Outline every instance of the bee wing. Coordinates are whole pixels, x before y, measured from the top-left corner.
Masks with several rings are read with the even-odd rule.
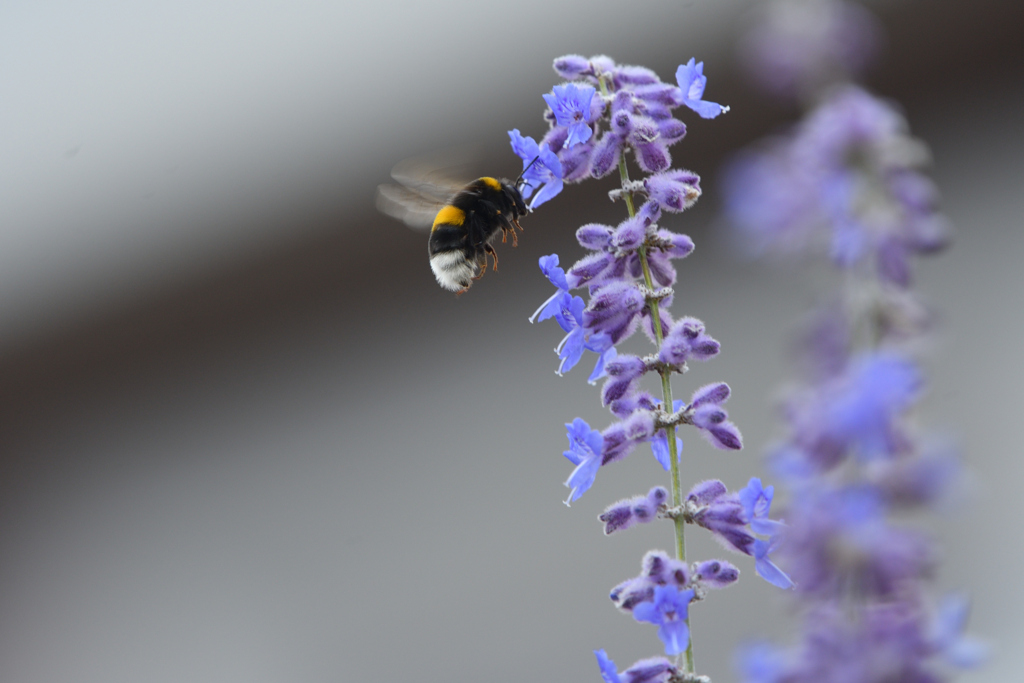
[[[376,203],[379,211],[402,221],[414,228],[430,228],[438,210],[450,201],[455,194],[471,181],[470,170],[477,155],[471,149],[445,149],[428,156],[414,157],[399,162],[392,170],[391,176],[402,185],[378,185]]]
[[[376,205],[379,211],[404,222],[410,227],[420,229],[426,229],[430,228],[437,213],[444,203],[424,196],[407,188],[394,185],[382,184],[377,187]]]

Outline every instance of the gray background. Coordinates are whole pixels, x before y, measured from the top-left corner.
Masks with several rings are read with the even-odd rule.
[[[598,183],[572,187],[527,221],[519,249],[499,247],[501,266],[458,299],[436,287],[425,261],[425,238],[373,212],[373,188],[402,157],[470,142],[484,150],[484,172],[515,175],[505,130],[541,135],[541,95],[555,82],[550,59],[565,52],[599,53],[655,68],[666,80],[690,55],[706,61],[709,98],[734,108],[714,123],[689,116],[690,134],[674,151],[677,163],[704,175],[705,196],[696,209],[668,225],[693,235],[698,251],[682,265],[674,311],[702,317],[725,351],[678,382],[680,393],[717,378],[733,385],[730,413],[745,433],[746,451],[724,455],[686,434],[686,481],[715,476],[736,487],[761,470],[759,454],[775,435],[771,400],[786,378],[785,345],[819,278],[736,259],[718,212],[715,174],[724,155],[790,120],[794,112],[760,98],[739,73],[733,47],[750,1],[512,3],[163,2],[41,2],[0,8],[0,587],[0,681],[16,683],[162,681],[597,680],[591,649],[605,647],[621,667],[660,650],[653,626],[635,624],[608,605],[606,590],[637,571],[643,551],[672,543],[660,524],[605,539],[594,517],[612,500],[645,491],[664,477],[643,451],[603,472],[582,501],[565,509],[564,422],[578,415],[601,427],[609,421],[583,371],[555,377],[557,326],[525,322],[551,289],[535,267],[540,254],[578,255],[571,233],[588,220],[614,220]],[[927,362],[933,385],[920,419],[964,445],[972,477],[964,493],[930,525],[945,551],[938,587],[968,590],[976,598],[971,629],[997,648],[990,668],[965,680],[1019,681],[1013,655],[1024,642],[1021,544],[1015,534],[1023,470],[1015,420],[1024,404],[1022,316],[1024,182],[1024,13],[1016,3],[907,0],[877,5],[890,35],[884,62],[868,79],[874,89],[903,103],[914,133],[931,143],[946,212],[959,229],[953,249],[919,267],[920,287],[941,313],[941,333]],[[739,557],[744,581],[692,610],[699,669],[720,681],[734,679],[729,658],[738,641],[763,634],[784,636],[785,601]],[[722,554],[709,540],[691,533],[693,558]]]

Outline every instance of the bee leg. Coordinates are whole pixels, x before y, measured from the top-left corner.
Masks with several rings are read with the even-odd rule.
[[[512,232],[513,240],[513,248],[518,246],[517,234],[513,228]],[[522,227],[516,218],[513,218],[511,221],[513,225],[521,231],[524,229]]]
[[[472,278],[474,281],[482,278],[487,269],[487,253],[494,255],[493,247],[492,249],[489,244],[484,244],[484,253],[481,259],[476,262],[479,268],[479,272]],[[495,257],[495,270],[497,261]]]
[[[489,254],[493,259],[493,269],[496,273],[498,269],[498,257],[496,252],[490,244],[485,244],[484,248],[485,254],[484,259],[486,265],[486,255]]]

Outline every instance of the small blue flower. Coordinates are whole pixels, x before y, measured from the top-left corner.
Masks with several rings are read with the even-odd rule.
[[[563,293],[567,293],[569,289],[564,270],[558,266],[559,258],[557,254],[540,257],[539,262],[540,269],[553,285],[557,288],[556,292],[537,309],[529,319],[531,323],[545,320],[554,316],[559,312],[561,306],[560,297]]]
[[[659,586],[655,588],[653,602],[645,602],[636,606],[633,611],[634,618],[639,621],[645,621],[660,626],[658,634],[664,645],[666,655],[677,655],[686,650],[689,642],[689,630],[686,621],[688,617],[688,605],[696,593],[691,589],[680,591],[674,586]]]
[[[764,489],[760,478],[751,478],[747,486],[738,492],[739,501],[743,506],[745,516],[749,522],[751,530],[758,534],[772,535],[777,534],[784,525],[780,522],[768,518],[773,497],[774,487],[770,485]]]
[[[603,449],[603,437],[599,431],[591,429],[588,423],[578,417],[571,423],[566,424],[570,448],[562,454],[573,463],[576,467],[564,484],[571,489],[570,497],[566,502],[566,506],[579,499],[592,485],[601,464],[601,456]]]
[[[607,683],[621,683],[615,664],[607,655],[604,649],[594,650],[601,673],[602,679]]]
[[[695,63],[695,59],[691,58],[687,64],[679,66],[676,73],[676,77],[683,94],[683,104],[697,113],[703,118],[712,119],[729,110],[729,107],[702,100],[707,78],[703,74],[703,62]]]
[[[594,87],[588,85],[580,86],[571,83],[554,86],[552,94],[546,94],[542,96],[554,114],[559,125],[568,127],[568,135],[565,145],[566,149],[585,142],[590,139],[592,132],[589,123],[591,116],[591,102],[596,91]]]
[[[531,210],[559,194],[563,188],[563,173],[561,163],[553,152],[545,145],[539,146],[532,137],[523,137],[518,130],[514,129],[509,134],[513,150],[523,161],[524,172],[523,177],[524,182],[522,193],[524,198],[530,198],[535,188],[540,188],[529,205]]]

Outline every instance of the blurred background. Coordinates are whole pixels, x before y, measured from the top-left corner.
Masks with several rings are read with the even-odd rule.
[[[619,215],[601,182],[572,186],[526,221],[518,250],[499,244],[501,267],[459,298],[438,288],[426,263],[426,237],[374,212],[374,189],[401,158],[465,144],[481,149],[480,173],[513,176],[520,170],[505,131],[542,136],[541,97],[556,81],[550,61],[565,53],[598,54],[653,68],[667,81],[690,56],[705,61],[709,99],[731,105],[731,113],[711,123],[685,113],[690,135],[672,151],[677,164],[702,174],[705,194],[698,206],[665,226],[691,234],[698,249],[681,267],[674,312],[701,317],[725,351],[683,378],[687,387],[722,379],[734,388],[729,414],[744,431],[746,451],[724,455],[689,434],[684,479],[721,478],[732,488],[763,471],[759,454],[779,432],[771,406],[789,371],[784,352],[797,319],[816,294],[806,273],[737,259],[716,195],[716,176],[726,155],[795,119],[797,110],[761,96],[739,69],[735,50],[756,0],[469,3],[267,1],[42,1],[0,7],[0,681],[15,683],[166,681],[594,681],[599,676],[590,650],[604,646],[621,667],[661,650],[653,628],[616,613],[605,596],[614,584],[637,573],[643,551],[672,544],[659,524],[605,539],[595,516],[611,501],[645,491],[664,476],[643,451],[608,470],[576,505],[566,509],[565,422],[579,415],[601,428],[610,421],[582,368],[558,379],[553,348],[563,333],[552,323],[530,326],[526,318],[551,292],[536,266],[540,254],[580,255],[572,234],[582,223]],[[887,32],[886,48],[867,85],[902,104],[914,134],[931,145],[945,212],[958,228],[953,248],[918,267],[920,288],[941,314],[940,335],[927,364],[932,386],[920,420],[963,444],[972,476],[970,490],[932,527],[945,552],[937,589],[966,589],[976,599],[970,630],[996,647],[991,665],[963,680],[1018,681],[1012,653],[1024,643],[1024,550],[1003,526],[1016,519],[1024,466],[1015,420],[1024,404],[1024,267],[1024,6],[1005,0],[894,0],[872,4]],[[746,637],[783,634],[787,603],[739,557],[745,580],[692,610],[698,668],[718,682],[733,679],[731,652]],[[691,533],[693,558],[721,555],[718,545]]]

